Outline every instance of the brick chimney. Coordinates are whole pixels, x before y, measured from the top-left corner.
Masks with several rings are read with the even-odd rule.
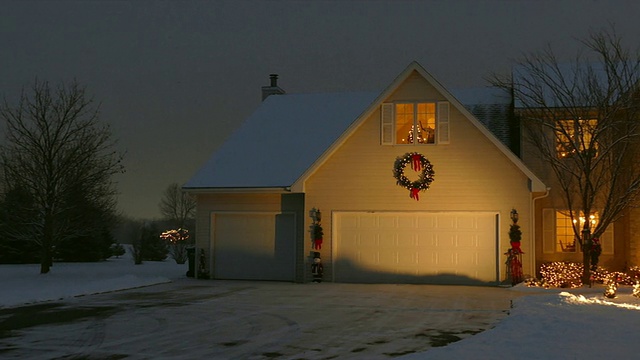
[[[270,74],[270,86],[263,86],[262,89],[262,101],[264,101],[268,96],[273,95],[278,95],[285,94],[285,91],[282,89],[277,85],[278,75],[276,74]]]

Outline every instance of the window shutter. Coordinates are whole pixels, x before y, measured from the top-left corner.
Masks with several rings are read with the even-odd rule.
[[[543,210],[543,222],[542,226],[543,248],[543,253],[554,253],[556,248],[555,229],[556,226],[555,221],[555,209],[547,208]]]
[[[450,142],[449,122],[450,106],[450,102],[438,102],[437,105],[438,124],[437,125],[438,144],[449,144]]]
[[[381,145],[392,145],[394,137],[393,131],[394,117],[394,103],[383,103],[381,110]]]
[[[614,253],[614,228],[613,224],[610,224],[600,238],[600,241],[602,249],[602,254],[611,255],[615,254]]]

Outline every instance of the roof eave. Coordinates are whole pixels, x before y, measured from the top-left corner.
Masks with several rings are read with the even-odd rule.
[[[282,193],[291,193],[291,186],[283,186],[281,187],[182,187],[183,190],[189,193],[197,194],[200,193],[271,193],[275,194]]]

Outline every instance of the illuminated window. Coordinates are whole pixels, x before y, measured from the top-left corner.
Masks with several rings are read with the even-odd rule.
[[[568,119],[570,120],[558,120],[556,124],[556,150],[559,158],[568,158],[573,156],[578,152],[594,151],[593,156],[595,156],[597,151],[597,142],[592,142],[597,126],[597,119],[592,119],[586,120],[582,119],[576,120]]]
[[[572,221],[568,213],[569,212],[556,211],[556,252],[576,252],[578,243],[573,230],[573,223],[581,229],[584,227],[585,217],[581,216],[577,219]],[[594,214],[589,217],[590,226],[592,230],[599,220],[597,214]],[[578,221],[581,223],[578,225]]]
[[[450,104],[446,101],[440,101],[438,102],[405,102],[383,103],[381,107],[381,112],[380,141],[382,145],[399,145],[446,144],[450,144],[450,131],[449,127],[450,119]]]
[[[395,105],[395,144],[435,144],[436,118],[436,103],[399,103]]]

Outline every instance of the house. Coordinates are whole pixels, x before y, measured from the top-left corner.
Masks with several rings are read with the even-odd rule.
[[[524,274],[535,274],[536,254],[534,241],[541,230],[535,224],[537,202],[548,194],[546,185],[502,142],[417,62],[409,64],[382,92],[311,94],[287,94],[277,86],[277,78],[272,76],[270,86],[262,88],[269,93],[259,107],[184,186],[197,200],[196,247],[204,251],[207,270],[216,279],[278,280],[302,282],[312,281],[311,266],[318,255],[324,267],[323,281],[390,283],[495,284],[505,279],[505,253],[510,247],[508,235],[512,208],[517,210],[521,227]],[[321,225],[323,232],[321,243],[313,237],[313,225]]]
[[[601,234],[593,234],[601,246],[598,265],[610,271],[624,271],[640,263],[640,215],[631,186],[640,174],[637,164],[637,142],[638,126],[637,67],[610,59],[608,63],[564,63],[540,67],[516,66],[513,70],[510,88],[512,112],[523,129],[519,155],[528,167],[552,189],[548,196],[539,200],[535,210],[535,247],[536,269],[545,263],[561,261],[583,263],[583,253],[573,226],[580,230],[587,222],[591,232],[599,231],[601,216],[608,216],[612,221]],[[589,203],[590,213],[586,216],[580,213],[583,202]],[[567,194],[571,196],[574,218],[569,214]],[[532,125],[533,131],[524,131],[527,124]],[[632,145],[618,148],[619,142]],[[559,178],[564,178],[564,187]]]

